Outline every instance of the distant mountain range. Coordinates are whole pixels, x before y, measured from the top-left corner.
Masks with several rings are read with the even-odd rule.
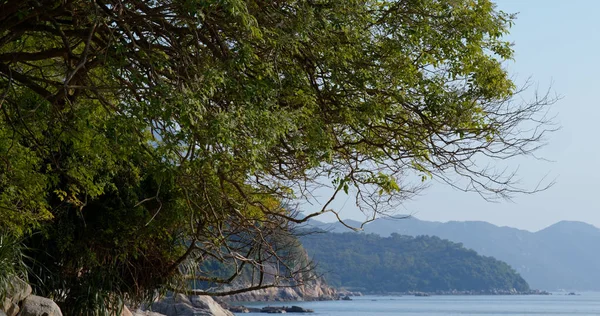
[[[600,229],[587,223],[562,221],[535,233],[508,227],[499,227],[489,223],[473,221],[465,222],[449,222],[445,223],[424,221],[413,218],[399,220],[391,219],[380,219],[365,225],[365,233],[373,233],[386,237],[394,233],[411,236],[427,235],[434,236],[460,243],[484,256],[490,256],[508,263],[527,281],[532,288],[552,291],[561,289],[570,290],[600,290]],[[325,223],[314,221],[309,225],[333,232],[347,232],[350,230],[338,223]],[[348,224],[360,226],[358,222],[349,220]]]

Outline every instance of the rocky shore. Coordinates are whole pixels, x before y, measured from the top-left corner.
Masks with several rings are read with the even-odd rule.
[[[62,316],[62,312],[56,303],[50,299],[38,296],[32,294],[32,289],[30,285],[16,278],[12,280],[12,287],[8,292],[5,299],[0,302],[0,316],[43,316]]]
[[[223,297],[224,302],[255,302],[259,301],[268,302],[306,301],[312,301],[335,300],[339,299],[340,294],[333,288],[320,279],[313,280],[306,284],[296,286],[282,287],[275,287],[263,289],[241,293]],[[248,284],[237,284],[234,288],[239,288],[248,287]]]
[[[131,309],[127,306],[124,307],[119,315],[112,314],[112,316],[194,316],[198,315],[215,316],[234,316],[233,313],[224,308],[211,297],[207,296],[188,296],[181,294],[176,294],[156,301],[148,306],[143,306],[138,309]],[[58,305],[51,299],[33,295],[31,286],[21,280],[15,279],[12,285],[12,289],[7,293],[7,297],[2,301],[0,301],[0,316],[63,316],[62,312]]]
[[[270,306],[259,308],[248,307],[234,304],[231,302],[252,301],[298,301],[331,300],[351,300],[351,296],[361,296],[362,293],[343,290],[338,291],[320,282],[315,282],[309,285],[295,287],[273,288],[249,292],[226,297],[221,301],[217,302],[212,297],[206,296],[176,294],[165,297],[146,306],[130,310],[126,305],[119,316],[192,316],[199,315],[222,316],[232,316],[237,313],[312,313],[312,310],[296,306]],[[62,312],[56,303],[47,298],[32,295],[32,288],[26,283],[16,279],[13,288],[4,301],[0,301],[0,316],[62,316]],[[513,290],[459,291],[446,291],[424,292],[415,291],[399,293],[368,293],[379,295],[407,295],[420,296],[443,295],[552,295],[548,292],[538,290],[520,291]]]
[[[228,310],[235,313],[272,313],[270,314],[277,313],[314,313],[314,311],[310,309],[306,309],[298,306],[289,306],[291,307],[283,306],[269,306],[261,308],[257,308],[242,306],[228,306]]]

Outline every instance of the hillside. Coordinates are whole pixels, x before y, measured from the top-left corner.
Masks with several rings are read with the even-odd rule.
[[[600,240],[600,229],[586,223],[563,221],[535,233],[508,227],[499,227],[486,222],[449,222],[445,223],[424,221],[413,218],[401,220],[381,219],[365,225],[365,232],[388,236],[395,233],[413,236],[426,235],[435,236],[464,244],[464,246],[486,256],[491,256],[508,263],[527,280],[532,287],[547,290],[600,290],[600,254],[596,250]],[[338,224],[325,224],[313,221],[313,225],[323,229],[346,233],[347,229]]]
[[[458,290],[463,291],[489,292],[493,289],[527,291],[529,287],[526,281],[522,278],[507,264],[492,258],[480,256],[475,251],[466,249],[462,245],[435,237],[413,237],[393,234],[389,237],[381,237],[374,234],[339,233],[319,233],[300,238],[307,251],[314,259],[325,274],[325,278],[330,285],[369,292],[401,292],[418,291],[429,292]]]

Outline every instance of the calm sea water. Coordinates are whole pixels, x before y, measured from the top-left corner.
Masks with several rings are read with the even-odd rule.
[[[400,296],[372,296],[354,297],[352,301],[297,302],[251,303],[245,306],[261,307],[269,305],[275,306],[290,305],[296,305],[315,310],[315,314],[296,314],[300,315],[326,315],[333,316],[366,315],[387,316],[391,315],[416,316],[465,315],[475,316],[482,315],[489,316],[504,315],[551,315],[556,316],[579,315],[600,315],[600,293],[585,293],[575,296],[568,296],[562,293],[556,293],[550,296],[434,296],[428,297]],[[242,315],[265,315],[263,314],[238,314]]]

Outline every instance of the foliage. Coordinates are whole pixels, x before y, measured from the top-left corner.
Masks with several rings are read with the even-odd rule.
[[[24,247],[21,240],[10,234],[5,231],[0,231],[0,306],[1,308],[7,295],[13,291],[19,280],[26,279],[27,272],[27,268],[24,262]]]
[[[507,264],[490,257],[482,257],[472,250],[465,249],[462,245],[435,237],[424,236],[412,237],[394,234],[386,238],[372,234],[340,233],[325,233],[306,236],[302,238],[303,245],[325,273],[325,278],[331,285],[362,290],[369,292],[398,292],[421,291],[428,292],[457,290],[462,291],[474,291],[509,290],[528,291],[529,287],[526,281]]]
[[[511,46],[503,39],[515,16],[497,10],[489,0],[319,1],[274,1],[240,0],[208,1],[27,0],[2,2],[0,11],[0,226],[25,237],[33,250],[31,264],[41,276],[35,289],[60,299],[66,307],[95,310],[86,302],[103,302],[114,293],[135,299],[149,296],[157,288],[179,287],[173,282],[190,277],[182,263],[198,264],[210,258],[236,267],[230,276],[220,277],[208,274],[193,277],[226,284],[248,266],[263,276],[262,264],[279,258],[271,237],[289,229],[289,222],[301,222],[329,210],[329,203],[302,219],[282,206],[294,201],[310,201],[313,189],[327,179],[334,184],[331,200],[341,192],[356,194],[358,206],[372,216],[412,195],[420,185],[410,186],[409,176],[417,174],[426,180],[434,177],[494,199],[527,190],[516,186],[512,173],[505,174],[475,165],[474,159],[481,156],[504,159],[533,152],[541,143],[548,127],[543,111],[550,100],[543,98],[524,104],[510,102],[517,90],[501,63],[513,57]],[[297,266],[283,277],[294,279],[307,267]],[[456,174],[467,182],[451,181]],[[261,288],[274,284],[259,282]]]

